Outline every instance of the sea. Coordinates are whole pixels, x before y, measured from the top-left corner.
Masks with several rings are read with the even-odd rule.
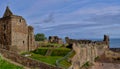
[[[110,39],[110,48],[120,48],[120,39]]]
[[[110,41],[110,48],[120,48],[120,38],[111,38]],[[99,41],[102,41],[104,39],[90,39],[94,41],[94,40],[97,41],[95,40]]]

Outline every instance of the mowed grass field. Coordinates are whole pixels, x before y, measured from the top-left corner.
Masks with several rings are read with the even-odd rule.
[[[23,69],[23,67],[17,66],[13,64],[9,63],[11,62],[7,62],[7,61],[2,59],[0,55],[0,69]]]
[[[45,56],[33,53],[32,52],[32,56],[29,57],[43,62],[44,62],[48,64],[55,65],[56,64],[56,60],[60,59],[61,58],[63,57],[61,56]]]
[[[56,60],[63,58],[64,56],[68,54],[71,50],[72,49],[64,48],[53,48],[45,47],[41,47],[35,50],[30,52],[22,53],[23,54],[21,55],[30,54],[32,55],[30,56],[29,57],[34,59],[45,63],[48,64],[56,66]],[[70,63],[65,60],[66,61],[61,62],[61,64],[67,66],[67,67],[71,65]],[[46,54],[48,50],[51,50],[52,51],[50,55],[46,56]]]

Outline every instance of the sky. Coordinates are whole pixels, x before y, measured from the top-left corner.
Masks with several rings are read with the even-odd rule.
[[[120,38],[120,31],[119,33],[120,27],[120,0],[0,0],[0,17],[2,17],[7,5],[8,5],[11,10],[15,15],[19,15],[24,17],[26,20],[28,25],[30,25],[34,27],[34,33],[43,33],[47,36],[52,36],[56,35],[62,38],[66,37],[67,36],[71,38],[80,39],[100,38],[103,38],[103,35],[106,34],[110,36],[110,38]]]

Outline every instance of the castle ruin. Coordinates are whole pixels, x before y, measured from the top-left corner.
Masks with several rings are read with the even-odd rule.
[[[22,16],[14,15],[11,11],[8,6],[7,6],[3,16],[4,17],[0,18],[0,44],[2,45],[1,49],[2,48],[9,50],[15,51],[18,52],[29,51],[35,49],[35,44],[34,33],[33,29],[34,30],[32,26],[28,26],[25,20]]]

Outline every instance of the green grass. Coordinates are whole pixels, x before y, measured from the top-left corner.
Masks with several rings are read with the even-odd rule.
[[[65,56],[69,51],[70,53],[71,49],[65,48],[53,48],[45,47],[41,47],[36,50],[32,51],[33,53],[43,55],[44,56],[46,54],[47,50],[52,50],[51,56]]]
[[[66,60],[64,60],[60,62],[60,66],[67,69],[71,66],[71,63]]]
[[[71,51],[71,49],[65,48],[58,48],[54,49],[51,55],[52,56],[63,56],[67,55],[67,53]]]
[[[8,62],[4,60],[0,57],[0,69],[23,69],[23,67],[17,66]]]
[[[31,54],[31,56],[29,56],[30,58],[46,63],[52,65],[56,65],[56,60],[60,59],[66,55],[71,51],[71,49],[62,47],[57,48],[47,47],[41,47],[33,51],[29,52],[22,53],[22,55],[29,54]],[[70,62],[66,61],[68,60],[64,60],[60,62],[60,64],[62,67],[67,68],[71,65]],[[47,51],[47,50],[51,50],[52,51],[51,55],[47,56],[45,56],[45,55]],[[74,54],[74,53],[71,55],[71,58]]]
[[[56,60],[61,58],[61,56],[44,56],[37,54],[32,53],[32,56],[29,57],[43,62],[53,65],[57,64],[56,63]]]
[[[38,48],[37,50],[31,51],[36,54],[45,55],[48,49],[49,48],[41,47],[43,48]]]

